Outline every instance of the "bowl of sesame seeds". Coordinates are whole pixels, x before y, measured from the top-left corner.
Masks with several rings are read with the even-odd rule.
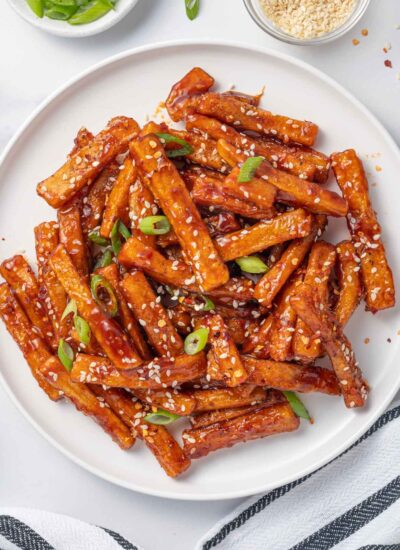
[[[342,36],[355,26],[367,9],[371,0],[244,0],[245,7],[257,25],[267,33],[276,38],[287,43],[298,45],[318,45],[332,41]]]

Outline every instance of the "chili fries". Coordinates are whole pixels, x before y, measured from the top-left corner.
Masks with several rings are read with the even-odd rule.
[[[57,222],[43,222],[34,228],[38,276],[21,254],[2,262],[0,272],[6,282],[0,285],[0,317],[24,356],[40,388],[55,402],[63,397],[96,421],[124,451],[145,444],[168,476],[177,477],[190,467],[191,460],[238,443],[296,430],[303,415],[290,392],[323,394],[327,400],[342,396],[347,408],[363,407],[369,390],[343,330],[364,295],[370,312],[394,306],[394,285],[362,164],[352,149],[329,157],[314,148],[318,131],[317,124],[271,113],[261,107],[261,96],[215,90],[215,78],[197,66],[173,85],[165,104],[171,120],[181,125],[150,120],[141,128],[131,117],[117,116],[96,136],[84,128],[80,129],[62,167],[37,185],[37,191],[56,211]],[[351,239],[334,245],[322,239],[330,216],[347,219]],[[332,164],[341,193],[321,186],[327,181]],[[170,434],[166,425],[176,421],[183,426],[181,443]],[[333,368],[318,367],[316,360],[328,355]]]

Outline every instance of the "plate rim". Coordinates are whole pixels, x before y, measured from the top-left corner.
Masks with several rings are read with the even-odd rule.
[[[106,58],[92,65],[70,78],[42,101],[19,127],[6,145],[0,157],[0,170],[25,132],[38,116],[62,94],[76,84],[103,68],[127,58],[151,51],[181,47],[224,47],[244,50],[276,58],[298,67],[315,76],[336,90],[359,109],[379,131],[400,163],[400,149],[389,132],[371,111],[356,97],[334,79],[321,70],[306,62],[288,54],[267,47],[251,45],[238,41],[203,38],[205,39],[181,39],[170,41],[160,41],[129,49]],[[101,470],[75,455],[50,435],[28,412],[12,390],[0,368],[0,382],[10,400],[35,429],[54,447],[76,464],[93,474],[115,485],[143,494],[169,499],[187,501],[215,501],[241,498],[272,490],[279,486],[284,486],[313,472],[329,463],[350,447],[371,427],[392,401],[400,387],[400,378],[382,400],[373,415],[350,437],[339,445],[335,452],[304,467],[294,476],[289,474],[278,484],[270,483],[260,483],[258,487],[207,494],[196,491],[181,493],[170,490],[158,490],[141,486],[134,482],[126,482]]]

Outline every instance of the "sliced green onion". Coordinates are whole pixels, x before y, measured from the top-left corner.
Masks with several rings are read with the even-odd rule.
[[[119,226],[119,232],[124,239],[126,240],[130,239],[132,235],[130,231],[122,221],[120,219]]]
[[[264,160],[264,157],[258,156],[256,157],[250,157],[242,164],[237,181],[239,183],[245,183],[251,181],[253,178],[257,169]]]
[[[305,406],[300,399],[294,392],[290,391],[283,391],[283,392],[295,414],[299,417],[309,420],[312,424],[312,419],[308,411]]]
[[[169,412],[163,409],[158,409],[157,412],[147,414],[144,418],[144,420],[150,423],[158,425],[167,425],[181,418],[180,416]]]
[[[204,301],[204,305],[202,309],[202,311],[206,311],[207,312],[215,309],[215,305],[213,301],[208,297],[203,295],[201,295],[201,297]]]
[[[249,273],[255,274],[264,273],[268,272],[270,268],[257,256],[243,256],[245,257],[238,258],[234,261],[238,264],[242,271]]]
[[[191,20],[193,20],[198,16],[200,4],[200,0],[185,0],[185,6],[187,17]]]
[[[67,305],[62,315],[61,320],[61,321],[65,319],[69,314],[73,313],[74,315],[74,317],[77,313],[77,305],[75,301],[76,300],[70,300]]]
[[[27,2],[29,6],[32,10],[36,16],[42,18],[44,14],[44,4],[43,0],[27,0]]]
[[[78,5],[76,1],[77,0],[51,0],[51,4],[58,6],[74,6],[74,7]]]
[[[113,252],[109,248],[104,251],[104,252],[102,256],[98,259],[94,267],[95,270],[101,268],[107,267],[107,266],[111,265],[111,264],[113,260]]]
[[[172,135],[168,133],[156,133],[157,137],[159,137],[162,142],[167,143],[176,143],[182,146],[181,148],[166,151],[167,158],[174,158],[184,156],[191,154],[194,150],[192,146],[186,141],[182,139]]]
[[[117,220],[114,225],[111,232],[110,236],[111,240],[111,245],[115,255],[118,256],[122,246],[121,236],[126,240],[130,238],[131,234],[129,230],[121,220]]]
[[[89,4],[82,6],[78,10],[74,15],[68,19],[68,23],[72,25],[77,25],[90,23],[102,17],[111,10],[114,9],[113,3],[108,0],[92,0]]]
[[[109,315],[112,317],[116,316],[118,312],[118,302],[114,290],[112,286],[107,279],[101,275],[97,274],[91,275],[91,290],[93,297],[98,305]],[[100,290],[104,291],[108,296],[108,303],[101,299],[99,295]]]
[[[46,7],[44,13],[45,16],[51,19],[57,20],[61,20],[65,21],[70,19],[78,10],[78,6],[71,6],[53,5],[49,6],[51,7]]]
[[[213,301],[208,297],[204,295],[197,295],[193,297],[189,296],[184,298],[185,305],[197,311],[207,312],[215,309],[215,305]]]
[[[166,216],[160,215],[156,216],[148,216],[142,219],[139,224],[139,228],[144,234],[149,235],[162,235],[167,233],[171,230],[171,226]]]
[[[72,348],[64,339],[60,339],[58,346],[58,356],[61,362],[66,369],[70,372],[72,368],[74,359],[74,352]]]
[[[97,230],[94,230],[88,234],[89,239],[96,244],[102,247],[108,246],[110,243],[110,241],[104,237],[102,237],[99,233],[99,229],[95,229]]]
[[[207,344],[208,340],[209,330],[205,328],[201,328],[191,333],[185,338],[184,345],[184,349],[186,354],[190,355],[194,355],[200,352],[204,349]]]
[[[74,325],[79,337],[79,339],[83,344],[88,345],[90,342],[91,334],[91,330],[87,321],[78,315],[75,315],[74,320]]]

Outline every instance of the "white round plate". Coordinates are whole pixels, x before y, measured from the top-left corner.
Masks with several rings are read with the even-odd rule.
[[[137,4],[138,0],[118,0],[114,10],[112,10],[99,19],[90,23],[82,25],[71,25],[64,21],[54,20],[46,17],[40,18],[35,15],[25,0],[7,0],[12,8],[24,19],[29,23],[46,32],[56,35],[65,37],[78,38],[95,35],[112,27],[125,17],[132,8]]]
[[[320,125],[321,133],[317,147],[328,153],[350,147],[355,147],[365,162],[370,178],[372,200],[381,220],[389,258],[396,277],[400,271],[398,249],[400,188],[398,182],[400,163],[399,151],[387,132],[361,104],[327,76],[302,62],[276,52],[236,44],[213,42],[179,42],[149,46],[124,53],[92,68],[54,94],[34,113],[10,144],[0,167],[0,238],[0,257],[5,258],[23,249],[34,262],[33,227],[44,220],[53,219],[56,214],[35,193],[36,184],[62,164],[78,129],[83,125],[96,132],[113,116],[121,114],[132,116],[143,122],[166,97],[171,85],[195,65],[201,66],[215,76],[222,91],[234,84],[238,90],[250,93],[257,92],[266,84],[263,106],[295,118],[312,120]],[[0,363],[2,380],[10,395],[34,426],[61,451],[91,472],[119,485],[144,493],[177,499],[210,500],[243,496],[278,487],[321,467],[340,453],[361,436],[390,402],[400,386],[400,371],[398,364],[400,317],[398,308],[373,315],[360,307],[345,330],[352,342],[360,364],[372,388],[370,400],[365,410],[346,410],[341,399],[320,395],[305,395],[303,399],[315,418],[314,426],[303,422],[298,432],[265,439],[217,452],[202,460],[194,461],[191,469],[179,480],[169,479],[139,441],[130,452],[123,452],[90,420],[65,403],[51,403],[36,385],[19,351],[1,325],[0,330]],[[338,240],[347,235],[342,221],[330,224],[331,239]],[[374,169],[377,164],[383,169],[379,172]]]

